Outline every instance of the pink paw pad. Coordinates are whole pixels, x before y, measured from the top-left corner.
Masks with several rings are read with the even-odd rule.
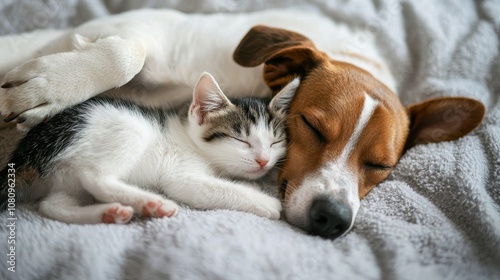
[[[177,212],[177,208],[176,206],[172,207],[172,206],[169,207],[162,202],[160,201],[148,201],[144,207],[143,205],[142,214],[145,217],[170,217],[174,216]]]
[[[130,207],[119,206],[115,206],[110,208],[103,213],[102,218],[102,222],[105,223],[111,223],[122,224],[126,223],[130,221],[133,215],[133,209]]]

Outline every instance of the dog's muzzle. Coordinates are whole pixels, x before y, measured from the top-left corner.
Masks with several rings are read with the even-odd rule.
[[[352,220],[353,214],[350,207],[347,205],[329,198],[315,198],[309,211],[310,229],[310,233],[316,235],[333,239],[340,236],[350,228]]]

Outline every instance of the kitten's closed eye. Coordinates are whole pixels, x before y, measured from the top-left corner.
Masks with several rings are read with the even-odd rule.
[[[228,136],[229,137],[239,142],[241,142],[247,144],[249,147],[250,148],[253,146],[248,142],[244,140],[234,137]]]
[[[214,140],[224,138],[229,137],[226,133],[220,132],[215,132],[203,138],[206,142],[210,142]]]
[[[228,136],[228,137],[233,139],[239,142],[241,142],[247,144],[249,148],[252,148],[252,144],[247,141],[240,139],[240,138]],[[270,144],[270,148],[271,147],[276,144],[281,143],[285,141],[284,139],[280,140],[274,142]]]
[[[270,145],[271,147],[276,144],[281,143],[285,141],[284,139],[280,140],[274,142]]]

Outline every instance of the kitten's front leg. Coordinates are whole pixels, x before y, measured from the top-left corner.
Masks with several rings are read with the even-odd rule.
[[[181,179],[177,177],[175,182],[169,182],[164,189],[165,193],[171,198],[175,200],[186,204],[193,208],[204,209],[228,209],[242,211],[252,213],[259,216],[272,219],[279,219],[282,208],[281,202],[277,199],[261,192],[250,186],[247,186],[242,183],[233,182],[215,177],[204,176]]]

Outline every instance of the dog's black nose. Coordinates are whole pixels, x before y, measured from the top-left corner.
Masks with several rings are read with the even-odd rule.
[[[352,211],[347,205],[327,198],[318,198],[313,201],[309,214],[311,233],[319,236],[331,238],[335,238],[343,234],[350,227],[352,219]]]

